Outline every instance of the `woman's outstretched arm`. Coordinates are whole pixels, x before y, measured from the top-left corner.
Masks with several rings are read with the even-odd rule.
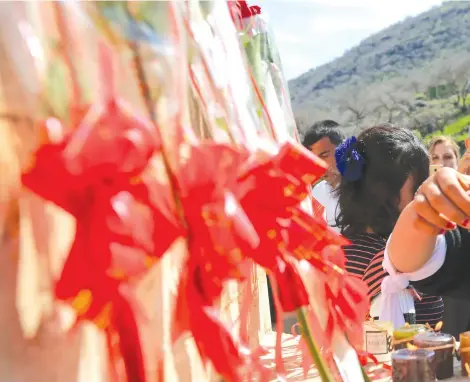
[[[429,224],[425,221],[417,214],[414,202],[412,202],[402,212],[398,220],[388,243],[387,248],[389,257],[396,270],[401,273],[410,273],[418,270],[425,265],[427,261],[431,258],[436,243],[436,239],[440,229]]]
[[[460,174],[451,168],[442,168],[425,181],[418,191],[413,202],[405,208],[397,222],[388,244],[388,252],[391,262],[399,272],[408,273],[417,271],[430,259],[433,254],[438,234],[455,229],[457,225],[467,229],[470,228],[470,196],[468,192],[470,188],[470,177]]]

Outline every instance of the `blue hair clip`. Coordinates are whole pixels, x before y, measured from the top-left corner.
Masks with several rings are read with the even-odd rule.
[[[365,159],[362,157],[357,148],[357,140],[355,136],[353,136],[347,139],[336,148],[335,153],[336,165],[338,170],[346,181],[354,182],[360,179],[363,174],[364,166],[366,163]]]

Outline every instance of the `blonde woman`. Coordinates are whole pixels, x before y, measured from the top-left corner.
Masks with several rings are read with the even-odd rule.
[[[429,145],[429,152],[432,165],[439,165],[457,170],[462,173],[470,173],[470,153],[467,151],[462,158],[460,158],[459,147],[450,137],[442,136],[438,136],[433,138]],[[470,304],[466,301],[445,296],[443,297],[445,309],[444,310],[444,319],[446,331],[456,336],[461,332],[465,331],[470,329]]]
[[[449,167],[454,169],[458,168],[460,158],[459,149],[458,145],[450,138],[445,136],[437,136],[431,140],[428,150],[429,150],[431,160],[431,164],[436,165],[441,165],[444,167]]]
[[[447,167],[455,169],[464,174],[470,175],[470,139],[465,140],[467,149],[463,156],[460,158],[460,148],[450,137],[442,136],[437,136],[431,140],[429,147],[429,151],[432,165],[440,165],[443,167]]]

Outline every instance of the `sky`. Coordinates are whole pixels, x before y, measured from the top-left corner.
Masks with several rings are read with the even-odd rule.
[[[368,36],[408,17],[416,15],[442,3],[442,0],[299,0],[251,0],[248,4],[261,6],[263,13],[268,15],[276,39],[285,73],[287,79],[292,79],[312,68],[319,66],[341,56],[345,51],[355,46]]]

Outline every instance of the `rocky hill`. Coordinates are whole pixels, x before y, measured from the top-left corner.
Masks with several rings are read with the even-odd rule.
[[[470,73],[470,1],[450,1],[417,16],[408,18],[366,39],[336,60],[307,72],[289,82],[289,86],[294,110],[301,130],[317,120],[327,118],[337,119],[350,128],[359,128],[378,121],[403,123],[425,135],[444,128],[451,121],[459,118],[467,113],[467,101]]]

